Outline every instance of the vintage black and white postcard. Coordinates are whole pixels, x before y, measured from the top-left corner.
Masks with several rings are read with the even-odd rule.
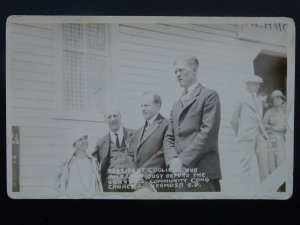
[[[178,199],[288,199],[293,193],[294,112],[295,50],[295,28],[293,20],[288,18],[204,17],[142,17],[12,16],[7,19],[6,38],[7,173],[7,193],[11,198],[24,199]]]

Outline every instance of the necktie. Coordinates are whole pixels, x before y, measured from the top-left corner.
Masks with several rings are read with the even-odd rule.
[[[116,144],[117,148],[120,148],[120,144],[118,135],[119,134],[115,133],[116,139]]]
[[[145,124],[144,129],[141,137],[141,141],[144,135],[145,135],[146,131],[149,126],[149,123],[147,119],[145,122]]]
[[[149,123],[147,119],[145,122],[145,131],[148,129],[149,125]]]
[[[186,104],[188,97],[188,90],[185,90],[181,98],[181,100],[184,106]]]

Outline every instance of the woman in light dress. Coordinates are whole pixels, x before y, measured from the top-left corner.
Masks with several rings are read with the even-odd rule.
[[[264,145],[265,147],[264,149],[260,149],[261,160],[265,161],[260,163],[265,165],[260,169],[260,180],[262,181],[270,175],[285,159],[285,137],[287,125],[286,118],[286,109],[285,105],[286,99],[282,92],[278,90],[274,90],[271,95],[271,106],[265,113],[263,119],[264,126],[269,136],[266,142],[269,145]]]
[[[56,190],[72,198],[91,198],[95,192],[99,192],[102,191],[102,187],[99,170],[99,166],[95,158],[94,158],[87,153],[88,145],[88,134],[82,129],[73,129],[72,134],[74,142],[73,141],[72,147],[74,148],[74,152],[66,159],[61,167],[57,177],[55,186]]]

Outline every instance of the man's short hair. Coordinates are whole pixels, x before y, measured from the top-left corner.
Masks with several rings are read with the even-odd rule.
[[[162,101],[160,95],[157,94],[153,92],[147,91],[143,93],[143,97],[144,96],[148,94],[152,94],[153,96],[153,101],[155,104],[159,104],[160,108],[162,104]]]
[[[186,55],[184,56],[183,56],[175,60],[173,65],[175,66],[175,64],[179,61],[185,61],[186,63],[192,67],[196,68],[198,71],[199,65],[199,61],[197,57],[196,56]]]

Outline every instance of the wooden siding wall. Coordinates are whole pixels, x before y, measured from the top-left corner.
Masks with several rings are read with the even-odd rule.
[[[211,25],[207,26],[193,25],[173,25],[157,24],[153,25],[131,24],[122,24],[119,28],[120,38],[120,66],[119,71],[121,83],[120,84],[122,107],[126,116],[126,122],[137,127],[143,123],[142,117],[139,108],[139,99],[143,92],[148,90],[156,92],[160,94],[162,98],[163,104],[161,111],[164,116],[168,118],[171,107],[183,91],[179,86],[173,70],[173,63],[175,58],[186,54],[193,54],[197,56],[200,62],[198,81],[204,85],[217,91],[220,97],[222,118],[219,139],[219,148],[221,160],[221,166],[223,175],[222,186],[222,191],[241,191],[245,188],[241,176],[239,166],[239,147],[230,124],[233,108],[244,88],[244,75],[253,72],[253,58],[257,44],[244,41],[237,39],[237,27],[234,25]]]
[[[12,125],[20,126],[20,189],[22,193],[27,193],[34,192],[37,194],[41,193],[45,195],[52,193],[58,169],[66,157],[72,152],[71,141],[68,134],[73,126],[83,126],[93,133],[92,143],[106,132],[106,127],[101,124],[103,123],[63,120],[54,119],[55,113],[55,50],[55,34],[53,25],[45,24],[13,24],[11,27],[11,73],[9,78],[11,79],[11,87]]]
[[[163,103],[161,111],[164,116],[168,118],[172,104],[176,101],[182,91],[179,87],[173,71],[173,62],[175,58],[184,54],[195,54],[200,60],[199,80],[202,84],[217,91],[220,95],[222,115],[220,134],[220,152],[223,177],[222,186],[223,191],[241,190],[242,186],[238,164],[238,146],[229,122],[233,107],[241,91],[243,74],[250,72],[253,65],[250,56],[253,51],[254,43],[238,40],[235,25],[212,25],[208,26],[190,25],[175,25],[153,24],[149,25],[133,24],[123,24],[118,27],[117,37],[119,49],[116,49],[119,65],[113,65],[118,74],[113,74],[114,78],[118,80],[117,95],[122,107],[124,125],[133,128],[138,128],[142,123],[139,98],[145,90],[154,91],[161,95]],[[71,151],[69,138],[67,134],[74,125],[83,125],[93,133],[91,144],[93,148],[96,139],[106,134],[106,126],[102,123],[54,119],[55,105],[55,35],[53,26],[44,24],[13,24],[11,28],[12,66],[10,79],[11,85],[12,125],[20,126],[21,138],[21,159],[20,163],[21,179],[21,192],[28,193],[33,191],[47,193],[52,191],[58,167]]]

